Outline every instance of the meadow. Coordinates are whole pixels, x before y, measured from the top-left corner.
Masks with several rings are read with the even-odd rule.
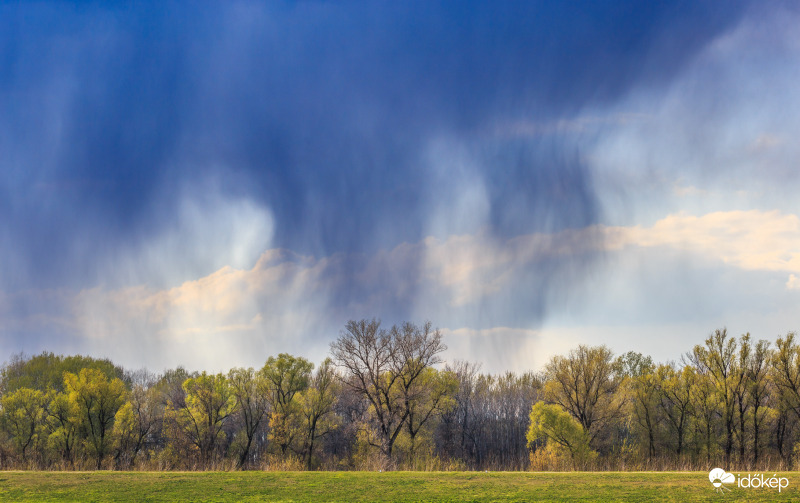
[[[677,501],[797,501],[800,496],[800,472],[782,473],[791,483],[779,494],[776,489],[745,489],[734,486],[723,494],[718,493],[709,482],[707,472],[384,472],[114,472],[108,471],[82,472],[0,471],[0,501],[19,502],[164,502],[181,501],[204,502],[468,502],[589,501]]]

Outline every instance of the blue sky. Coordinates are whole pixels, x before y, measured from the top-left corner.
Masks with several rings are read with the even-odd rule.
[[[379,317],[386,323],[430,320],[444,331],[448,357],[481,361],[487,371],[538,369],[551,356],[583,343],[640,351],[662,361],[677,359],[717,327],[769,339],[797,328],[800,293],[800,204],[797,200],[800,116],[800,10],[792,2],[425,2],[397,2],[39,3],[0,3],[0,358],[46,350],[108,357],[128,367],[158,370],[180,364],[209,371],[261,364],[270,355],[288,351],[319,361],[348,318]]]

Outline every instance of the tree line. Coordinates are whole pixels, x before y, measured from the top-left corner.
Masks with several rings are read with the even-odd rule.
[[[778,338],[775,344],[718,329],[675,362],[655,364],[650,357],[634,352],[615,355],[605,346],[582,346],[551,358],[542,371],[494,375],[481,372],[479,364],[462,361],[444,363],[442,334],[429,323],[418,325],[408,322],[383,329],[377,319],[349,321],[330,347],[330,356],[317,366],[305,358],[284,353],[267,358],[262,368],[235,368],[226,373],[190,372],[179,366],[156,375],[145,370],[128,371],[104,359],[43,353],[34,357],[14,356],[0,368],[0,469],[312,469],[525,470],[616,469],[707,469],[711,464],[734,468],[791,468],[800,452],[800,348],[793,332]]]

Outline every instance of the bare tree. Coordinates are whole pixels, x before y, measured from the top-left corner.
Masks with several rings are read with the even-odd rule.
[[[359,321],[350,320],[336,341],[331,344],[332,355],[337,365],[345,371],[343,383],[354,388],[369,401],[372,421],[377,438],[368,441],[380,449],[386,463],[391,462],[392,448],[408,416],[413,386],[425,369],[441,362],[439,355],[445,348],[440,330],[433,330],[430,321],[419,327],[407,322],[399,326],[394,326],[388,331],[380,329],[380,321],[363,319]]]
[[[476,385],[480,364],[457,360],[451,365],[446,366],[446,370],[455,374],[458,380],[458,387],[455,396],[456,406],[451,410],[443,414],[441,427],[445,450],[449,456],[463,459],[474,456],[474,449],[467,451],[467,440],[471,437],[469,433],[474,416],[472,403]]]

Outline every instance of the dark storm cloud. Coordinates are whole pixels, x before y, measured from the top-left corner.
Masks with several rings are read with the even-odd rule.
[[[737,22],[742,10],[738,3],[656,2],[578,4],[569,2],[448,2],[284,3],[225,2],[217,4],[7,4],[0,6],[0,244],[2,283],[8,288],[68,285],[81,287],[103,281],[108,259],[173,225],[181,203],[174,198],[197,180],[212,179],[222,198],[252,200],[270,210],[276,222],[273,245],[313,254],[365,252],[418,240],[430,232],[431,211],[452,204],[440,195],[461,176],[471,176],[486,198],[489,231],[503,236],[597,223],[601,214],[590,174],[580,157],[581,137],[548,125],[577,118],[583,108],[613,102],[637,85],[662,86],[708,41]],[[435,171],[427,151],[436,137],[463,146],[472,167],[465,172]],[[491,134],[519,121],[539,125],[541,134],[513,137]]]

